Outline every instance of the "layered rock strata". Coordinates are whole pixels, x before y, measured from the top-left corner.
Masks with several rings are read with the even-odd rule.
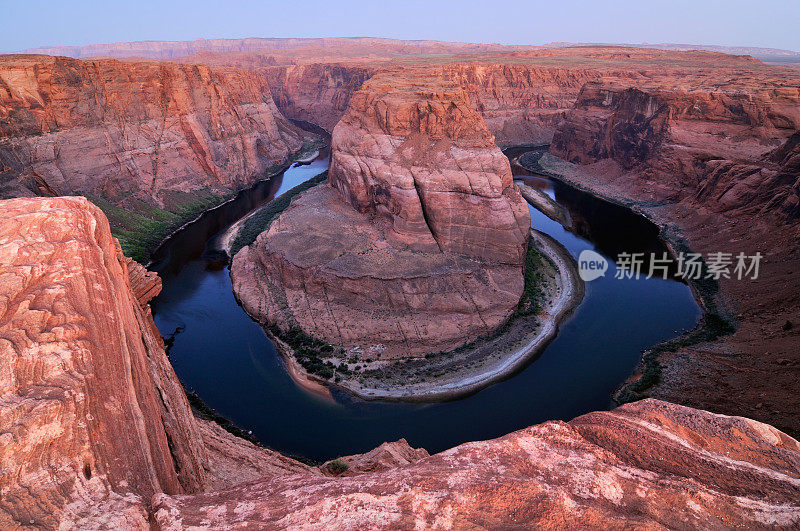
[[[567,423],[555,421],[521,430],[494,440],[468,443],[432,456],[400,440],[363,455],[342,458],[350,465],[345,473],[333,476],[329,467],[313,468],[231,436],[213,424],[195,420],[167,359],[143,298],[137,298],[141,285],[153,285],[152,277],[128,269],[102,213],[82,198],[3,200],[0,210],[0,359],[0,524],[3,528],[56,527],[104,528],[265,527],[506,527],[510,526],[605,527],[791,527],[800,525],[800,443],[768,425],[740,417],[728,417],[649,399],[608,412],[590,413]]]
[[[334,130],[329,181],[345,200],[361,213],[374,214],[394,246],[426,252],[440,251],[491,260],[498,263],[519,264],[523,259],[530,221],[528,209],[513,181],[508,161],[496,146],[480,115],[474,111],[467,95],[460,87],[440,79],[414,75],[405,70],[396,75],[385,75],[372,78],[351,100],[350,109]]]
[[[204,448],[182,388],[169,363],[147,307],[143,308],[131,284],[127,263],[110,232],[108,223],[99,209],[81,197],[33,200],[23,199],[3,201],[0,211],[0,309],[0,371],[2,454],[0,527],[25,524],[49,527],[95,513],[103,513],[111,525],[127,525],[143,517],[143,506],[154,493],[184,494],[202,491],[205,484]]]
[[[296,326],[311,336],[348,349],[349,355],[361,359],[400,358],[451,349],[467,341],[488,333],[505,321],[520,299],[523,286],[521,267],[484,262],[460,255],[432,251],[423,252],[393,247],[381,229],[342,200],[334,189],[324,183],[303,194],[250,246],[243,249],[235,256],[231,270],[234,291],[247,312],[262,323],[276,325],[285,331]]]
[[[361,87],[364,82],[375,73],[376,67],[354,64],[315,64],[293,65],[265,68],[263,72],[271,89],[273,98],[277,106],[284,115],[292,119],[310,122],[332,132],[337,123],[348,110],[350,99]]]
[[[543,527],[640,528],[793,527],[800,523],[798,472],[800,450],[798,442],[769,426],[743,418],[721,416],[648,399],[610,412],[591,413],[569,422],[547,422],[489,441],[469,443],[397,468],[340,477],[289,476],[257,482],[221,492],[179,497],[162,496],[155,498],[155,520],[163,527],[207,526],[218,527],[233,526],[302,527],[320,529],[351,527],[390,528],[466,528]]]
[[[720,277],[718,287],[702,281],[698,292],[709,314],[704,321],[706,331],[681,340],[682,345],[646,355],[638,371],[617,397],[626,399],[653,396],[731,414],[746,414],[777,426],[794,435],[800,432],[800,400],[792,390],[800,374],[800,335],[796,309],[800,303],[800,250],[796,244],[800,238],[800,169],[797,164],[800,99],[800,78],[785,71],[784,80],[765,81],[781,71],[763,68],[761,81],[742,76],[735,91],[724,83],[716,91],[621,86],[617,84],[586,84],[576,105],[561,124],[549,151],[576,164],[565,164],[551,157],[546,168],[585,188],[632,207],[653,219],[676,247],[694,252],[762,255],[757,278],[737,279],[735,273]],[[645,386],[639,378],[642,372],[661,374],[655,385]]]
[[[450,349],[495,330],[512,314],[523,291],[522,269],[530,221],[527,205],[514,185],[508,163],[462,90],[439,79],[422,78],[409,80],[380,76],[371,79],[352,99],[350,110],[334,129],[329,182],[303,194],[250,246],[235,256],[231,272],[235,292],[247,311],[258,320],[286,331],[296,326],[311,336],[348,349],[351,355],[368,359],[413,356]]]
[[[268,167],[282,163],[302,146],[304,133],[288,122],[276,108],[264,77],[255,73],[203,66],[104,60],[86,62],[62,57],[32,56],[0,56],[0,184],[3,196],[60,195],[80,194],[99,199],[110,213],[116,207],[159,221],[159,210],[178,213],[190,208],[199,197],[218,196],[254,182]],[[143,230],[141,226],[125,226],[129,230]]]

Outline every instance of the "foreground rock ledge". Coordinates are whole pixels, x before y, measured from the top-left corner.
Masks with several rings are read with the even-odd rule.
[[[352,466],[338,477],[236,439],[214,425],[195,420],[165,355],[146,303],[159,281],[122,257],[101,212],[81,198],[3,200],[0,207],[0,528],[42,527],[122,528],[243,527],[495,527],[499,526],[604,527],[792,527],[800,524],[800,444],[774,427],[744,418],[723,416],[649,399],[608,412],[589,413],[570,422],[548,422],[489,441],[468,443],[431,457],[400,442],[384,445],[369,454],[344,458]]]

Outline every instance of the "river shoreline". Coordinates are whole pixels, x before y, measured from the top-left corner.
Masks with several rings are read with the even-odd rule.
[[[657,384],[660,378],[661,368],[656,356],[659,351],[674,349],[701,341],[708,336],[718,337],[732,333],[738,324],[731,317],[734,313],[727,302],[719,292],[719,287],[702,284],[694,280],[686,282],[702,313],[701,318],[695,328],[674,338],[655,344],[643,351],[637,366],[631,375],[617,387],[611,398],[618,405],[642,399],[648,396],[646,392]],[[680,252],[692,252],[687,241],[668,225],[656,219],[647,209],[658,204],[644,204],[621,195],[609,193],[608,190],[588,186],[569,174],[569,163],[545,153],[531,165],[522,160],[524,153],[513,158],[513,163],[533,175],[548,178],[616,205],[626,208],[649,221],[659,228],[659,237],[674,257]]]
[[[582,301],[585,291],[583,281],[579,278],[575,261],[566,249],[552,237],[531,228],[531,243],[553,267],[555,273],[545,295],[546,301],[537,315],[513,324],[517,329],[515,334],[507,332],[489,340],[482,342],[448,361],[449,365],[461,365],[463,361],[479,358],[480,362],[476,369],[461,370],[444,378],[402,386],[384,385],[365,385],[353,379],[346,379],[336,382],[323,379],[307,372],[295,359],[291,346],[277,338],[264,327],[265,332],[277,345],[289,374],[297,385],[319,396],[330,397],[330,390],[326,393],[319,388],[335,387],[363,400],[372,401],[437,402],[453,400],[473,394],[497,382],[511,377],[530,363],[555,338],[559,327]],[[519,328],[526,330],[520,338]],[[491,350],[494,354],[486,355],[486,350]],[[378,366],[388,362],[377,362]]]
[[[361,445],[411,435],[427,448],[443,449],[467,440],[495,437],[510,430],[555,418],[566,420],[589,410],[607,407],[611,392],[630,375],[630,369],[618,371],[619,362],[601,365],[585,354],[593,343],[586,341],[584,330],[592,325],[598,294],[607,291],[601,279],[586,294],[580,310],[561,321],[559,333],[547,345],[541,361],[535,353],[517,369],[485,386],[484,392],[466,392],[453,398],[418,402],[388,398],[364,400],[341,387],[314,375],[299,380],[278,340],[246,314],[231,289],[229,272],[221,270],[226,260],[215,250],[220,234],[211,237],[205,226],[223,224],[217,231],[224,230],[250,211],[236,207],[234,213],[218,211],[219,221],[201,220],[199,230],[184,231],[167,250],[171,271],[165,273],[164,290],[156,302],[156,322],[163,335],[169,335],[179,325],[187,328],[175,345],[172,362],[182,382],[242,426],[252,431],[264,444],[290,453],[324,459],[357,452]],[[581,226],[598,227],[587,235],[567,232],[536,209],[531,207],[538,220],[536,226],[554,237],[573,256],[586,246],[606,254],[594,238],[608,233],[607,225],[619,238],[628,238],[627,233],[616,228],[616,224],[637,225],[623,217],[577,218]],[[506,336],[507,351],[491,352],[494,342],[483,350],[492,354],[491,367],[499,367],[498,355],[508,359],[508,351],[520,347],[536,322],[525,328],[528,316],[515,319],[523,325],[511,331],[504,327],[496,336]],[[284,193],[306,181],[325,161],[317,161],[312,171],[294,166],[270,185]],[[625,350],[609,351],[610,357],[633,369],[644,349],[659,342],[661,338],[642,343],[626,361]],[[415,357],[408,360],[416,373],[430,361],[446,368],[449,353],[437,353],[430,359]],[[440,374],[453,380],[476,368],[472,365],[442,372],[435,367],[427,376],[430,383]],[[572,199],[564,205],[578,213],[596,211],[588,196],[587,203]],[[235,335],[226,338],[206,325],[209,318]],[[438,430],[420,429],[417,423],[436,423],[441,414],[447,418]],[[674,330],[692,328],[696,321],[683,325],[678,323],[661,326],[666,335]],[[318,448],[312,442],[321,428],[332,438]],[[582,393],[592,393],[591,403],[565,389],[579,384]],[[394,384],[402,381],[403,371],[393,369],[385,373]],[[623,330],[618,343],[623,350],[631,341]],[[298,438],[281,435],[295,430],[304,435]],[[636,306],[637,297],[628,298],[626,292],[619,295]],[[682,287],[689,301],[696,308],[687,286]],[[630,331],[635,338],[644,328],[637,327]],[[298,415],[308,419],[308,423],[297,423]],[[601,321],[608,321],[604,314],[596,316]],[[545,270],[555,270],[548,261]],[[646,288],[645,294],[653,294],[653,288]],[[593,243],[580,243],[585,237]],[[372,360],[370,366],[384,360]]]
[[[144,267],[149,270],[157,270],[157,267],[163,259],[163,251],[171,245],[171,240],[206,217],[210,216],[249,195],[260,186],[264,186],[298,162],[302,164],[308,164],[320,156],[321,150],[327,148],[327,143],[321,147],[315,142],[311,147],[305,146],[296,152],[290,154],[285,162],[268,171],[248,185],[232,192],[227,199],[212,207],[201,212],[193,218],[186,221],[171,231],[153,246],[152,250],[148,252],[148,260]],[[242,217],[235,225],[244,220]]]
[[[334,387],[363,400],[376,401],[437,402],[457,399],[474,393],[497,382],[508,378],[529,364],[556,335],[560,324],[567,318],[582,300],[585,288],[578,275],[574,259],[561,244],[547,235],[531,229],[531,243],[554,266],[556,273],[547,288],[546,301],[540,315],[546,317],[535,322],[530,318],[523,323],[529,327],[523,335],[517,330],[523,326],[520,322],[508,339],[505,332],[487,341],[494,348],[491,352],[484,343],[453,356],[453,362],[431,363],[443,375],[406,385],[376,384],[374,379],[366,383],[356,378],[346,378],[336,382],[319,377],[306,371],[294,357],[292,347],[262,326],[265,333],[274,344],[282,359],[284,368],[295,384],[309,393],[328,401],[334,400],[330,389]],[[214,242],[213,250],[229,255],[230,245],[242,224],[260,209],[255,209],[230,225]],[[570,217],[562,207],[547,197],[551,204],[543,205],[541,199],[528,193],[524,196],[532,206],[563,225]],[[549,171],[541,174],[589,193],[596,194],[561,176]],[[477,366],[469,370],[457,368],[459,360]],[[516,156],[513,163],[536,175],[535,168],[525,167]],[[693,293],[703,309],[707,308],[693,285]],[[374,362],[368,369],[380,368],[390,362]],[[197,219],[224,206],[227,202],[201,214]],[[292,162],[287,162],[283,171],[297,161],[297,153]],[[646,215],[628,205],[617,202],[641,215]],[[675,248],[669,240],[665,240],[671,250]],[[437,371],[429,370],[425,377]],[[556,206],[560,211],[552,211]]]
[[[497,382],[511,377],[537,357],[556,335],[559,327],[582,301],[585,291],[585,286],[579,277],[574,259],[562,245],[551,237],[531,228],[531,242],[543,256],[552,263],[557,273],[546,302],[539,312],[535,332],[524,344],[502,355],[485,365],[446,381],[418,383],[400,388],[372,387],[348,385],[344,382],[335,385],[364,400],[430,402],[454,400],[473,394]],[[501,335],[498,342],[504,343]]]

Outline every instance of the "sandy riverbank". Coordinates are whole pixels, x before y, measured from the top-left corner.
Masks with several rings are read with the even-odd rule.
[[[288,374],[297,385],[306,391],[314,395],[333,402],[332,394],[328,386],[320,382],[318,378],[312,375],[308,374],[292,355],[292,351],[291,347],[265,329],[265,333],[275,345],[277,350],[280,354]]]
[[[402,367],[395,377],[386,381],[349,378],[328,385],[335,385],[362,399],[375,400],[427,402],[450,400],[474,393],[519,371],[541,352],[555,336],[559,325],[583,299],[584,286],[578,275],[574,259],[562,245],[548,235],[531,229],[531,242],[544,258],[544,297],[538,314],[514,319],[503,333],[493,338],[477,342],[468,348],[413,361],[423,367],[415,375],[403,374]],[[320,395],[320,387],[326,387],[317,378],[309,374],[294,360],[289,347],[281,342],[281,350],[284,355],[289,373],[298,385]],[[374,362],[369,369],[393,368],[394,362]],[[433,377],[428,377],[432,374],[443,373]]]
[[[545,290],[545,299],[538,314],[528,319],[518,319],[511,324],[506,332],[471,349],[453,356],[449,362],[448,373],[429,381],[400,385],[364,385],[348,380],[337,384],[359,397],[367,400],[434,401],[450,400],[474,393],[490,385],[513,375],[538,355],[555,336],[559,325],[583,299],[584,285],[578,275],[576,265],[571,255],[560,243],[544,233],[531,229],[531,242],[552,266],[553,275]]]

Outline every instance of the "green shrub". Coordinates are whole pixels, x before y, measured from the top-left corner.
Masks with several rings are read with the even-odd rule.
[[[341,474],[345,472],[349,469],[349,464],[341,459],[337,458],[330,462],[328,465],[329,470],[335,474]]]
[[[303,192],[327,180],[327,171],[318,175],[285,192],[280,196],[274,199],[245,221],[240,228],[231,245],[230,256],[232,257],[244,247],[253,243],[260,234],[268,229],[272,222],[284,211],[288,208],[292,201]]]

